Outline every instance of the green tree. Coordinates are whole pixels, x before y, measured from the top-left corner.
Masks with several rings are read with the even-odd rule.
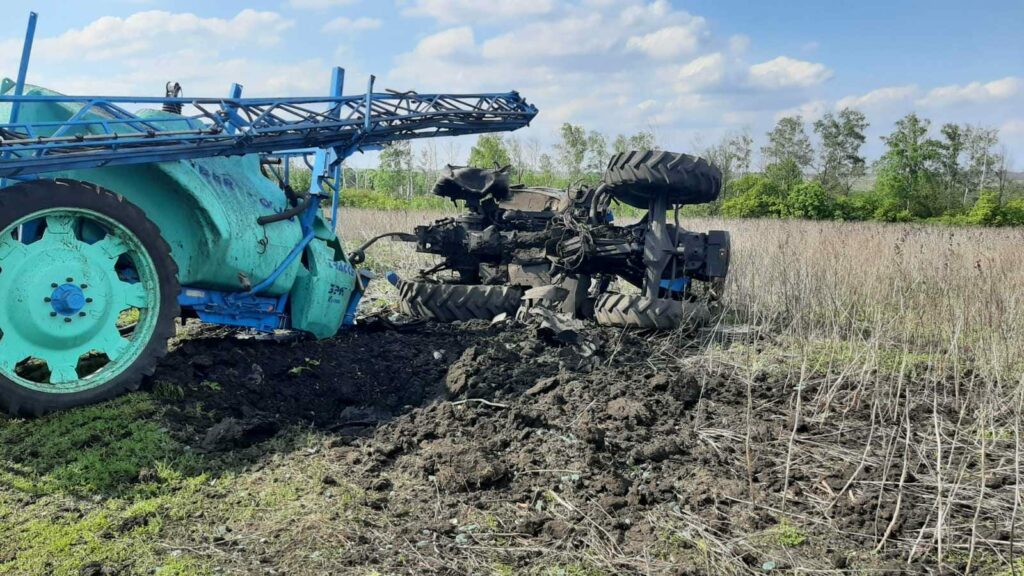
[[[607,142],[603,134],[596,131],[590,131],[586,140],[586,158],[584,168],[587,173],[596,174],[602,173],[607,166],[610,155],[608,151]]]
[[[766,165],[792,160],[802,170],[810,166],[813,158],[813,151],[809,138],[804,129],[804,123],[801,116],[782,117],[768,134],[768,144],[762,148],[762,155]]]
[[[768,165],[764,174],[767,179],[772,182],[783,197],[791,190],[803,182],[803,174],[800,167],[794,159],[790,158]]]
[[[746,174],[750,171],[751,163],[753,139],[748,132],[744,131],[734,135],[728,139],[727,146],[731,156],[735,161],[734,170],[739,177]]]
[[[961,166],[961,159],[966,143],[966,136],[965,131],[960,125],[952,123],[946,123],[939,129],[944,139],[940,142],[939,153],[939,163],[940,164],[944,206],[948,209],[959,203],[959,193],[963,188],[964,172]]]
[[[898,207],[916,217],[934,216],[942,212],[942,206],[936,200],[936,186],[941,155],[941,146],[937,141],[928,137],[930,122],[912,113],[897,121],[893,132],[881,138],[886,146],[886,151],[878,162],[878,178],[876,184],[879,191],[893,200]]]
[[[614,154],[622,153],[633,150],[658,150],[654,133],[650,131],[641,131],[627,137],[621,134],[617,135],[613,142],[612,149]]]
[[[560,128],[561,141],[556,146],[559,165],[564,174],[571,179],[576,179],[582,175],[588,147],[586,130],[581,126],[565,123]]]
[[[964,131],[964,148],[967,164],[965,168],[964,188],[962,202],[966,206],[973,198],[977,198],[985,188],[996,182],[998,167],[1001,162],[999,156],[993,150],[998,143],[998,130],[979,126],[968,126]]]
[[[511,161],[509,152],[501,136],[494,134],[483,134],[478,137],[477,141],[470,151],[468,165],[480,168],[501,168],[511,165]]]
[[[379,168],[374,175],[373,182],[374,189],[392,193],[403,192],[411,197],[412,191],[412,166],[413,158],[411,141],[397,141],[384,146],[380,153]]]
[[[699,153],[702,157],[721,171],[722,175],[722,190],[720,195],[723,200],[734,195],[734,191],[731,188],[731,182],[735,179],[749,171],[750,164],[752,139],[745,133],[727,134],[716,144],[706,148]]]
[[[852,188],[853,181],[864,174],[866,161],[860,153],[861,146],[866,142],[864,132],[869,125],[864,114],[853,109],[845,108],[836,115],[830,112],[812,124],[821,141],[820,154],[820,164],[818,178],[826,190],[844,195],[848,195]]]

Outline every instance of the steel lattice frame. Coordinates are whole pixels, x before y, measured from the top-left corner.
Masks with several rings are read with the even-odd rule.
[[[315,148],[332,148],[342,157],[362,148],[373,148],[393,141],[514,130],[528,125],[538,111],[516,92],[485,94],[457,94],[369,93],[362,95],[338,97],[280,98],[178,98],[39,96],[0,96],[0,102],[19,103],[23,115],[35,103],[61,104],[77,110],[67,122],[21,122],[0,124],[0,177],[25,177],[48,172],[208,157],[266,153]],[[188,113],[180,117],[141,117],[128,108],[160,107],[166,104],[182,106]]]

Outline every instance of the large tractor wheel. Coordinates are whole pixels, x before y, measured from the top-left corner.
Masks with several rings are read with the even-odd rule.
[[[667,299],[652,299],[639,295],[630,295],[614,293],[607,293],[598,297],[595,306],[595,314],[598,324],[606,326],[627,327],[643,329],[673,330],[680,327],[689,328],[698,328],[708,322],[710,315],[707,305],[699,302],[682,301]]]
[[[0,190],[0,334],[0,406],[13,414],[33,415],[101,401],[138,388],[144,375],[151,375],[159,358],[166,354],[167,340],[174,334],[174,320],[179,313],[177,267],[158,228],[138,208],[110,191],[80,182],[68,180],[36,180]]]
[[[523,293],[519,288],[505,286],[441,284],[403,281],[399,281],[400,305],[401,312],[412,317],[437,320],[441,322],[464,321],[477,319],[490,320],[502,313],[514,315],[520,305]]]
[[[694,204],[710,202],[716,199],[721,191],[722,175],[720,171],[703,159],[679,153],[646,150],[618,153],[611,158],[602,180],[612,197],[637,208],[647,209],[652,198],[662,194],[666,195],[668,205]]]

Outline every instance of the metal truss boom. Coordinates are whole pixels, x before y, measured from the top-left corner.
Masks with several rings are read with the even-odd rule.
[[[221,156],[279,152],[312,148],[331,149],[342,158],[361,149],[370,149],[394,141],[514,130],[528,125],[538,111],[516,92],[480,94],[418,94],[414,92],[372,92],[372,78],[367,94],[349,96],[277,98],[163,98],[79,96],[0,96],[0,106],[7,102],[20,109],[20,118],[32,117],[33,106],[61,105],[71,112],[69,120],[36,122],[21,120],[0,124],[0,177],[26,177],[49,172]],[[136,111],[145,107],[158,108],[166,105],[183,107],[184,116],[151,113],[141,115]]]

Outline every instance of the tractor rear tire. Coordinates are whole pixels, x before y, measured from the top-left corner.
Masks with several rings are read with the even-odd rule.
[[[18,374],[7,372],[0,360],[0,407],[13,415],[38,416],[46,413],[99,402],[139,388],[143,378],[154,373],[157,363],[167,352],[167,342],[175,333],[175,318],[179,315],[177,266],[159,229],[142,210],[114,192],[88,183],[67,179],[40,180],[18,183],[0,191],[0,231],[10,230],[14,225],[36,215],[64,213],[91,215],[117,226],[137,252],[125,252],[146,259],[144,281],[137,278],[135,284],[145,283],[144,320],[139,320],[130,338],[137,341],[119,365],[110,362],[109,372],[102,376],[103,366],[95,374],[81,375],[62,384],[30,381]],[[33,268],[45,268],[44,258],[37,258],[19,266],[16,258],[5,261],[0,273],[15,275],[0,282],[7,287],[13,280],[25,293],[36,286],[19,286],[29,281]],[[3,345],[11,350],[16,346],[31,348],[32,343],[19,337],[13,324],[0,327],[5,332]],[[61,323],[70,328],[88,320],[88,306],[103,306],[98,295],[97,302],[89,305],[79,314],[68,314]],[[5,248],[13,253],[21,246],[33,247],[9,236],[0,236],[0,255]],[[21,317],[33,317],[24,310],[38,311],[36,304],[44,300],[41,296],[21,305]],[[61,320],[58,312],[44,313],[42,323]],[[44,292],[66,280],[60,275],[53,283],[41,286]],[[82,240],[64,240],[62,246],[83,246]],[[81,284],[82,289],[99,290],[100,286]],[[10,317],[12,313],[0,311],[0,318]],[[4,298],[16,298],[15,294],[4,294]],[[95,284],[102,285],[105,280],[98,278]]]
[[[698,204],[714,201],[721,193],[722,175],[719,169],[709,164],[706,160],[685,154],[649,150],[624,152],[614,155],[610,160],[602,180],[612,197],[631,206],[643,209],[647,209],[652,198],[662,194],[666,195],[668,205]]]
[[[710,313],[706,304],[698,302],[682,301],[667,299],[651,299],[638,295],[630,295],[614,293],[607,293],[598,297],[595,306],[595,316],[598,324],[606,326],[625,327],[644,329],[673,330],[683,327],[689,329],[699,328],[707,323],[710,318]]]
[[[441,284],[425,282],[403,281],[399,281],[400,303],[400,311],[408,316],[445,322],[476,320],[490,320],[502,313],[514,315],[520,306],[523,293],[519,288],[504,286]]]

